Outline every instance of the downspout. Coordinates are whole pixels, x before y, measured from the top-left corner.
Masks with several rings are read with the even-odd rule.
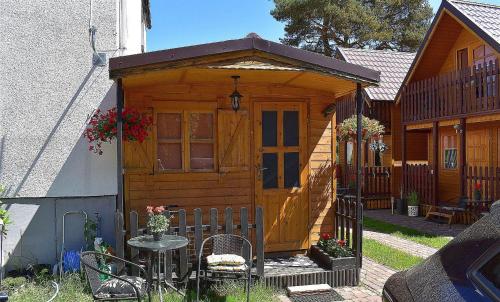
[[[356,159],[356,167],[357,171],[356,178],[356,190],[357,188],[356,196],[357,218],[357,235],[356,259],[358,270],[357,269],[358,279],[359,280],[360,267],[362,267],[362,238],[363,216],[363,206],[361,200],[361,174],[362,168],[361,164],[362,136],[362,125],[363,99],[362,92],[361,83],[357,83],[356,88],[356,100],[357,122],[357,141],[356,148],[357,146]]]

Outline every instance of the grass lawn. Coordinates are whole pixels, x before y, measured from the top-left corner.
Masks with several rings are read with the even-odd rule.
[[[54,291],[50,283],[50,277],[45,277],[35,282],[27,282],[25,278],[22,277],[18,278],[6,278],[2,285],[2,290],[7,290],[9,293],[9,301],[20,302],[41,302],[46,301],[53,295]],[[89,302],[93,301],[85,281],[77,273],[66,277],[60,285],[60,291],[54,302]],[[222,285],[212,287],[201,300],[213,302],[237,302],[246,300],[246,296],[244,292],[242,284],[231,282],[227,282]],[[254,302],[278,302],[277,292],[272,289],[257,284],[251,287],[250,301]],[[162,299],[166,302],[196,301],[196,292],[190,291],[186,300],[174,293],[164,294]],[[154,295],[152,301],[159,301],[159,297]]]
[[[425,245],[438,249],[447,244],[452,238],[448,237],[434,235],[428,234],[409,228],[392,224],[382,221],[367,217],[364,217],[364,227],[367,229],[379,232],[393,235],[398,237],[416,242]]]
[[[415,256],[388,246],[378,242],[378,241],[371,239],[363,238],[363,255],[373,260],[378,263],[382,264],[398,271],[407,269],[423,261],[423,258]]]

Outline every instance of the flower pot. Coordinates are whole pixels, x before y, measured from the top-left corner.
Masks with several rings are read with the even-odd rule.
[[[315,245],[312,245],[309,252],[311,258],[315,260],[319,265],[326,269],[333,270],[337,270],[355,268],[356,266],[356,259],[357,258],[353,257],[333,258],[325,252],[319,247]]]
[[[408,208],[408,216],[411,217],[417,217],[418,215],[419,210],[419,206],[410,206],[410,205],[406,208]]]
[[[155,241],[159,241],[161,240],[163,236],[163,232],[154,232],[152,233],[153,237],[154,242]]]
[[[474,194],[473,196],[474,200],[479,201],[482,199],[481,192],[482,191],[476,190],[475,189]]]

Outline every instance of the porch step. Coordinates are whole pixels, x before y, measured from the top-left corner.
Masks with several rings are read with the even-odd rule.
[[[315,285],[294,286],[287,287],[287,293],[289,297],[300,295],[320,294],[321,293],[329,293],[333,291],[333,289],[330,285],[326,284],[313,284]]]

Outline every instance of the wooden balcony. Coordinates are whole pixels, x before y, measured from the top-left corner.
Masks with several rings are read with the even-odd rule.
[[[402,112],[402,117],[403,123],[408,123],[426,121],[433,121],[448,118],[458,118],[476,115],[490,114],[500,112],[500,104],[499,65],[498,60],[485,67],[478,68],[472,67],[458,71],[429,78],[411,83],[405,87],[401,96]]]

